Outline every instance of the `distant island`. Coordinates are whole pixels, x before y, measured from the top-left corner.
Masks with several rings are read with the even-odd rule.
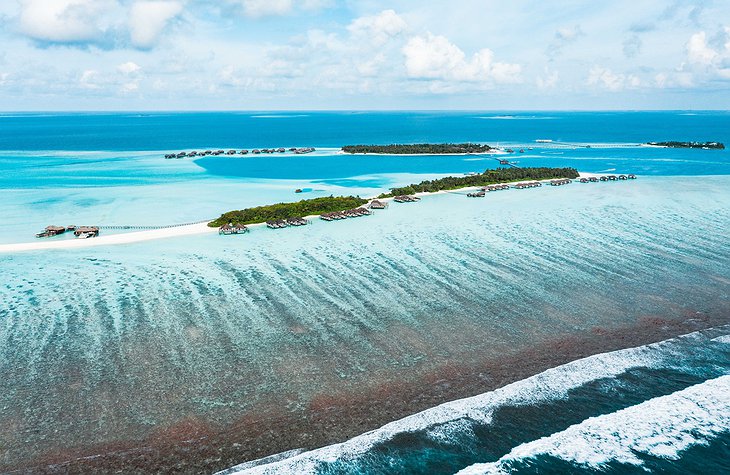
[[[424,154],[455,154],[484,153],[493,150],[491,146],[472,143],[466,143],[456,144],[452,143],[432,144],[424,143],[422,144],[401,144],[379,145],[349,145],[342,147],[342,151],[346,153],[357,154],[365,154],[369,153],[376,154],[394,154],[401,155]]]
[[[663,142],[648,142],[647,145],[660,147],[677,148],[687,148],[710,149],[724,149],[725,147],[723,143],[717,142],[691,142],[669,141]]]
[[[331,196],[304,200],[290,203],[281,203],[226,212],[207,225],[211,227],[219,227],[227,224],[242,225],[262,223],[269,221],[282,220],[295,217],[300,217],[340,211],[356,208],[366,203],[367,200],[354,196],[342,197],[335,197]]]
[[[511,167],[507,168],[487,169],[481,174],[462,176],[450,176],[439,179],[423,181],[417,184],[412,184],[404,187],[394,188],[388,193],[381,194],[378,198],[385,198],[402,195],[407,195],[424,192],[433,192],[470,187],[484,186],[492,184],[529,180],[540,180],[560,178],[578,178],[579,172],[573,168],[557,168],[539,167],[523,168]]]

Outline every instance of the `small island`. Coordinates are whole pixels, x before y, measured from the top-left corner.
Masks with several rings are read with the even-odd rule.
[[[379,154],[412,155],[435,154],[441,155],[446,154],[459,154],[482,153],[490,152],[494,149],[488,145],[469,143],[456,144],[452,143],[432,144],[424,143],[422,144],[401,144],[379,145],[349,145],[342,147],[342,152],[353,154]]]
[[[692,141],[688,142],[672,141],[666,141],[664,142],[648,142],[646,145],[658,147],[677,148],[711,149],[725,149],[724,144],[719,142],[696,142]]]
[[[462,176],[450,176],[439,179],[423,181],[419,183],[393,189],[388,193],[381,194],[378,198],[385,198],[402,195],[410,195],[415,193],[432,192],[470,187],[486,186],[492,184],[530,180],[541,180],[561,178],[573,179],[579,177],[579,172],[573,168],[561,168],[533,167],[523,168],[512,167],[508,168],[487,169],[481,174]]]
[[[359,207],[368,201],[355,196],[341,197],[330,196],[304,200],[290,203],[281,203],[226,212],[207,225],[211,227],[220,227],[228,224],[241,225],[254,224],[299,217],[342,211]]]

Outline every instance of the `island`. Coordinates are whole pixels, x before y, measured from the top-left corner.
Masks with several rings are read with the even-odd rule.
[[[707,149],[725,149],[724,144],[719,142],[696,142],[692,141],[688,142],[672,141],[667,141],[663,142],[648,142],[646,145],[658,147],[677,148],[684,148]]]
[[[462,188],[484,186],[492,184],[530,180],[541,180],[561,178],[573,179],[579,177],[579,172],[573,168],[528,167],[524,168],[514,167],[505,168],[489,169],[480,174],[463,176],[450,176],[433,180],[426,180],[419,183],[391,189],[389,193],[380,194],[379,198],[385,198],[416,193],[435,192]]]
[[[359,207],[368,201],[356,196],[339,197],[329,196],[288,203],[281,203],[226,212],[216,219],[207,224],[211,227],[220,227],[228,224],[241,225],[254,224],[306,216],[343,211]]]
[[[342,152],[353,154],[392,154],[396,155],[451,154],[485,153],[494,150],[488,145],[469,143],[449,143],[433,144],[424,143],[420,144],[401,144],[379,145],[347,145],[342,147]]]

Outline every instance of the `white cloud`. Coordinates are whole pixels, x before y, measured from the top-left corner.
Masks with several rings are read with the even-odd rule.
[[[98,40],[108,26],[106,16],[118,7],[116,0],[21,0],[20,29],[26,35],[34,39],[42,41],[65,43],[86,42]]]
[[[545,66],[544,72],[544,76],[539,76],[536,80],[536,84],[539,89],[550,89],[554,88],[557,84],[559,79],[559,73]]]
[[[465,53],[458,47],[450,42],[446,37],[429,33],[424,36],[418,36],[411,38],[403,48],[407,75],[412,78],[452,80],[459,81],[492,81],[500,83],[509,83],[520,82],[521,65],[497,62],[493,61],[494,53],[490,50],[485,48],[474,54],[471,59],[467,59]]]
[[[559,55],[567,44],[574,42],[579,38],[585,35],[580,25],[576,25],[572,27],[561,27],[555,31],[554,38],[548,46],[547,51],[548,57],[553,58]]]
[[[92,70],[85,70],[82,74],[79,80],[80,86],[84,89],[98,89],[101,87],[97,83],[97,79],[99,75],[98,71]]]
[[[706,65],[710,65],[719,56],[717,52],[708,46],[706,39],[706,33],[702,31],[691,36],[687,44],[687,51],[689,62]]]
[[[151,48],[157,41],[161,33],[170,21],[181,13],[183,9],[183,5],[179,1],[161,0],[155,0],[153,1],[138,1],[133,4],[130,10],[129,19],[130,37],[133,45],[142,48]]]
[[[272,15],[281,15],[289,13],[293,9],[294,5],[293,0],[241,0],[245,15],[253,17],[260,17]]]
[[[632,74],[627,75],[614,73],[609,69],[598,66],[594,66],[590,71],[587,83],[590,85],[599,85],[611,91],[619,91],[628,88],[635,88],[640,86],[641,82],[640,78]]]
[[[364,37],[375,44],[383,44],[392,38],[407,30],[407,23],[393,10],[385,10],[376,15],[357,18],[348,26],[348,30],[354,35],[360,37]]]
[[[133,62],[128,62],[121,64],[117,67],[117,71],[125,75],[131,75],[137,73],[141,71],[141,67]]]

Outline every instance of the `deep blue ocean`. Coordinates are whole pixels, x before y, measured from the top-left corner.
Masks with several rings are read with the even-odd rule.
[[[515,166],[569,166],[588,173],[636,173],[638,180],[492,193],[478,201],[455,192],[427,197],[415,205],[395,204],[368,217],[282,230],[255,229],[245,236],[196,235],[122,245],[0,254],[0,471],[135,471],[129,461],[149,460],[148,470],[212,473],[252,459],[250,421],[269,410],[281,417],[256,422],[256,430],[271,423],[272,449],[262,455],[291,450],[278,458],[236,466],[230,472],[352,474],[613,473],[730,473],[730,150],[645,148],[645,141],[730,141],[730,112],[669,112],[321,112],[0,114],[0,244],[29,242],[46,224],[149,225],[185,223],[213,218],[227,210],[310,197],[349,194],[372,196],[399,185],[450,174],[459,175],[497,167],[504,156]],[[343,443],[317,448],[297,425],[277,426],[279,419],[307,422],[312,407],[326,406],[332,395],[364,401],[365,422],[322,438]],[[343,144],[477,142],[515,150],[513,154],[454,156],[354,156],[338,153]],[[183,150],[316,147],[315,154],[240,155],[166,160],[164,154]],[[598,335],[619,335],[611,346],[620,350],[559,362],[552,352]],[[398,392],[405,387],[453,395],[442,405],[425,409]],[[158,447],[154,442],[188,424],[204,428],[206,436]],[[465,395],[455,374],[469,374],[484,385]],[[496,388],[495,375],[511,372],[533,375]],[[389,416],[393,401],[419,408]],[[106,466],[83,465],[103,453]],[[634,336],[647,344],[629,348]]]

